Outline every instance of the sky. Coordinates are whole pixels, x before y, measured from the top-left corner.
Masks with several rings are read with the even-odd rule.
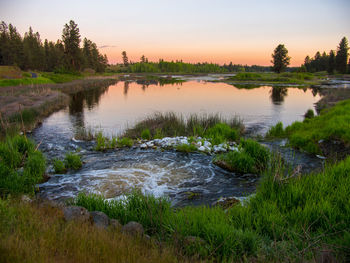
[[[122,62],[121,53],[125,49],[130,60],[136,62],[143,54],[151,61],[157,61],[161,58],[167,60],[182,60],[186,62],[203,62],[245,64],[271,65],[271,55],[278,44],[285,44],[291,57],[291,66],[301,66],[306,55],[313,56],[317,51],[328,52],[332,49],[336,49],[342,37],[350,38],[350,0],[294,0],[290,1],[272,0],[154,0],[101,0],[97,1],[87,0],[30,0],[0,0],[0,20],[13,24],[23,36],[30,26],[40,33],[42,40],[47,39],[53,41],[61,38],[63,26],[72,19],[78,24],[82,38],[86,37],[96,43],[102,53],[107,55],[110,63]]]

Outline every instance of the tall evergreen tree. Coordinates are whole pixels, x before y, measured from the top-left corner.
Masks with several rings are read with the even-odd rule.
[[[128,66],[129,64],[128,58],[126,52],[127,51],[123,51],[122,53],[122,57],[124,66]]]
[[[348,41],[346,37],[343,37],[338,47],[336,57],[336,70],[340,73],[344,74],[347,73],[347,64],[349,55],[348,52],[349,48],[348,47]]]
[[[328,73],[333,74],[335,69],[335,54],[334,50],[332,50],[329,52],[328,67],[327,69]]]
[[[290,63],[290,58],[288,55],[288,51],[286,48],[283,44],[279,44],[275,49],[273,54],[272,55],[273,60],[271,60],[271,63],[273,63],[273,69],[276,73],[280,73],[284,71]]]
[[[70,20],[69,24],[65,24],[62,35],[62,39],[64,44],[64,51],[66,56],[67,62],[67,66],[71,69],[75,70],[79,70],[81,67],[81,59],[80,40],[81,42],[80,35],[78,25],[72,20]]]

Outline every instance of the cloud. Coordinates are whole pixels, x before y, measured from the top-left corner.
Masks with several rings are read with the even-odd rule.
[[[101,49],[106,48],[113,48],[118,46],[112,45],[103,45],[101,46],[97,47]]]

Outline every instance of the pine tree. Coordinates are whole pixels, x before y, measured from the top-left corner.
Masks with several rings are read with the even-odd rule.
[[[67,67],[73,70],[79,70],[81,66],[81,59],[80,40],[81,42],[80,35],[78,25],[72,20],[70,20],[69,24],[65,24],[62,35],[62,39],[64,44],[64,50],[66,57]]]
[[[274,52],[272,55],[273,60],[271,60],[271,63],[273,63],[273,69],[276,73],[280,73],[284,71],[290,63],[290,58],[288,55],[288,51],[283,44],[279,44],[274,51]]]
[[[124,66],[128,66],[129,65],[128,58],[126,52],[127,51],[123,51],[122,53],[122,57],[124,65]]]
[[[332,50],[329,52],[328,67],[327,69],[328,73],[333,74],[335,69],[335,54],[334,50]]]
[[[346,37],[343,37],[338,47],[336,57],[336,70],[340,73],[344,74],[347,73],[347,64],[349,55],[348,52],[349,48],[348,47],[348,41]]]

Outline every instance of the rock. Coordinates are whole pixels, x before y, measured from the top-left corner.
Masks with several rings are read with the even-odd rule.
[[[201,147],[202,146],[202,142],[200,141],[199,140],[196,144],[197,147]]]
[[[140,145],[141,150],[142,149],[146,149],[147,147],[148,146],[144,143]]]
[[[325,157],[320,155],[316,155],[316,157],[323,160],[327,158]]]
[[[110,223],[109,217],[104,213],[99,211],[92,211],[94,212],[90,212],[91,217],[93,222],[96,227],[101,228],[107,229]]]
[[[226,152],[226,149],[222,147],[219,145],[214,145],[213,149],[214,153]]]
[[[119,222],[118,220],[114,219],[110,219],[110,227],[113,229],[118,229],[118,230],[122,228],[122,226]]]
[[[241,201],[234,197],[224,197],[226,198],[221,198],[218,200],[212,203],[212,206],[219,206],[223,208],[223,209],[227,209],[230,208],[235,205],[241,203],[239,202]]]
[[[188,142],[187,138],[182,138],[184,139],[180,139],[180,144],[188,144]]]
[[[151,237],[148,235],[146,234],[142,237],[147,241],[151,241]]]
[[[64,218],[66,221],[77,220],[81,221],[86,222],[91,220],[91,217],[89,211],[83,207],[77,206],[67,206],[69,207],[64,207],[63,210]]]
[[[205,152],[206,150],[207,149],[203,146],[201,146],[197,149],[200,151]]]
[[[213,145],[208,141],[204,141],[204,147],[210,147]]]
[[[150,148],[154,146],[154,143],[151,141],[150,141],[146,143],[147,147],[151,147]]]
[[[238,152],[239,151],[238,147],[233,146],[229,146],[229,150],[232,151],[237,151]]]
[[[144,230],[142,225],[136,222],[132,221],[122,227],[122,231],[124,234],[128,234],[134,236],[142,236],[144,234]]]

